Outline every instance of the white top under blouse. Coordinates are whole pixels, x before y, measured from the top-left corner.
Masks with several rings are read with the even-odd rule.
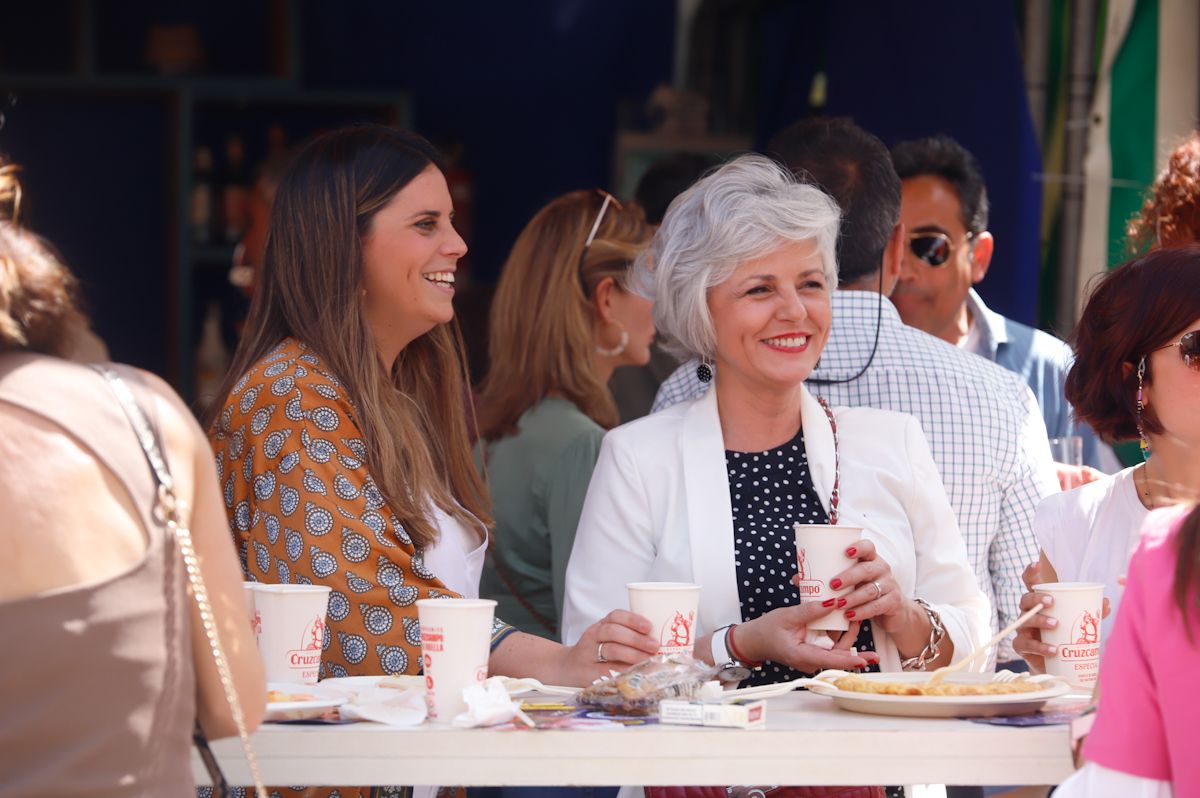
[[[478,598],[480,579],[486,554],[486,538],[481,531],[473,531],[435,505],[432,513],[434,526],[440,531],[436,542],[424,551],[425,566],[444,583],[446,587],[465,598]]]

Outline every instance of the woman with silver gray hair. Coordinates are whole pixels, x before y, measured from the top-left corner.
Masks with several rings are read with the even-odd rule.
[[[767,158],[752,155],[733,160],[696,184],[672,203],[650,248],[634,268],[640,289],[654,299],[656,323],[681,355],[701,359],[698,377],[713,379],[708,364],[717,364],[714,388],[703,397],[615,429],[605,437],[587,497],[567,573],[563,633],[568,643],[608,610],[630,581],[692,582],[703,586],[694,630],[695,656],[722,667],[727,680],[763,685],[826,669],[932,669],[964,656],[988,637],[990,608],[975,579],[955,519],[918,422],[907,415],[866,408],[831,408],[802,385],[817,363],[831,326],[831,293],[837,285],[835,247],[840,214],[832,199]],[[863,528],[863,538],[846,548],[846,567],[829,585],[853,589],[841,598],[799,603],[795,525],[837,523]],[[850,621],[847,633],[816,633],[808,624],[836,612]]]

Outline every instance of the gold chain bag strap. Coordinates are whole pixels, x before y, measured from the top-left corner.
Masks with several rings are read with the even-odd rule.
[[[145,413],[125,381],[109,366],[93,363],[92,368],[104,377],[120,402],[144,452],[157,482],[157,497],[154,514],[174,536],[179,547],[204,630],[216,665],[221,684],[240,738],[253,781],[257,798],[267,798],[234,683],[229,663],[219,639],[215,618],[188,526],[182,522],[182,504],[176,497],[173,479]],[[212,754],[201,748],[202,755],[212,777],[214,790],[227,791],[224,779]],[[197,726],[196,740],[199,745],[205,739]]]

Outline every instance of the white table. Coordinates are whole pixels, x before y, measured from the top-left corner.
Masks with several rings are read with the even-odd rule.
[[[769,700],[766,728],[745,730],[656,725],[589,731],[455,729],[428,725],[407,729],[364,723],[333,726],[265,725],[252,737],[266,784],[347,785],[454,784],[458,785],[771,784],[1057,784],[1072,772],[1070,729],[1065,725],[1025,728],[1003,727],[958,720],[913,719],[863,715],[837,710],[829,698],[798,692]],[[231,784],[246,784],[250,778],[237,738],[218,741],[213,747]],[[207,775],[196,758],[193,766],[198,783],[207,784]]]

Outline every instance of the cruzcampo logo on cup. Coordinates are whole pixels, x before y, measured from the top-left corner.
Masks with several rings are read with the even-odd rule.
[[[846,595],[853,589],[854,585],[844,585],[836,590],[829,585],[832,579],[855,563],[854,559],[846,555],[846,550],[863,537],[863,528],[840,525],[824,525],[795,523],[793,527],[796,545],[798,588],[801,602],[821,601]],[[849,622],[841,612],[835,611],[808,624],[809,628],[819,630],[848,630]]]
[[[663,582],[627,583],[630,611],[649,619],[659,642],[658,654],[692,654],[695,641],[694,637],[700,590],[700,586],[693,583]]]
[[[253,591],[255,606],[255,619],[259,626],[258,641],[267,681],[315,684],[318,680],[326,633],[326,612],[331,588],[327,586],[257,584]]]
[[[1043,643],[1057,646],[1057,656],[1045,658],[1047,673],[1060,677],[1074,686],[1082,688],[1092,688],[1098,679],[1102,636],[1101,625],[1104,586],[1100,583],[1073,583],[1061,582],[1035,584],[1033,590],[1053,596],[1054,604],[1041,612],[1058,620],[1057,628],[1040,630]]]
[[[290,667],[297,670],[306,672],[310,670],[319,669],[325,631],[325,622],[323,617],[314,617],[307,625],[300,639],[298,648],[288,651],[288,658]]]

